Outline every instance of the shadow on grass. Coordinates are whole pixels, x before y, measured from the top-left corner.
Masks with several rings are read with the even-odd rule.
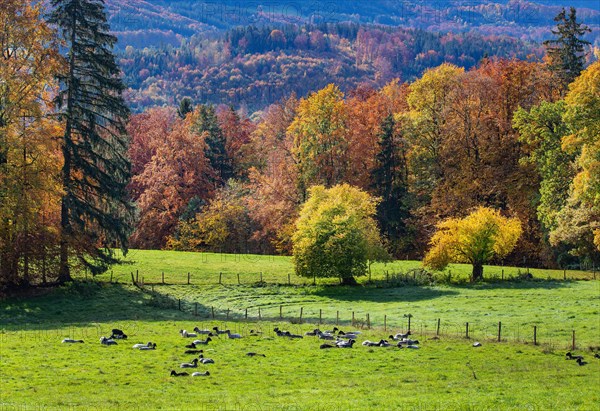
[[[480,290],[512,289],[520,290],[537,289],[556,289],[570,286],[577,283],[579,281],[571,280],[539,279],[535,279],[528,280],[520,280],[514,279],[510,280],[500,280],[496,281],[492,280],[488,280],[483,282],[470,284],[470,283],[459,286],[462,288],[468,288]]]
[[[449,288],[437,288],[409,285],[391,288],[390,287],[384,288],[369,285],[352,287],[348,286],[329,286],[320,288],[314,291],[313,294],[323,297],[344,301],[359,301],[382,302],[410,302],[430,300],[445,296],[456,295],[459,293]]]
[[[0,301],[0,327],[14,329],[51,329],[71,324],[86,325],[109,322],[116,324],[126,321],[144,321],[189,320],[194,313],[190,307],[197,308],[198,312],[208,312],[207,307],[181,299],[181,311],[178,299],[146,289],[142,290],[131,286],[91,281],[73,283],[53,290],[42,296],[22,298],[10,298]]]

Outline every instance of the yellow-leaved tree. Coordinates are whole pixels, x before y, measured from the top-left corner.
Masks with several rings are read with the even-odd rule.
[[[521,223],[517,218],[509,218],[502,216],[498,210],[484,207],[479,207],[464,219],[451,218],[437,224],[437,231],[433,236],[430,242],[431,247],[424,260],[424,265],[435,270],[442,270],[450,263],[466,263],[473,264],[472,281],[483,279],[483,264],[489,262],[493,257],[502,258],[510,253],[514,248],[522,232]]]
[[[296,224],[296,230],[292,238],[295,269],[297,274],[304,277],[339,277],[343,285],[356,285],[355,277],[366,274],[369,261],[384,260],[388,257],[380,240],[378,228],[374,219],[378,199],[359,189],[343,183],[327,189],[323,186],[314,186],[309,189],[309,198],[303,206]]]

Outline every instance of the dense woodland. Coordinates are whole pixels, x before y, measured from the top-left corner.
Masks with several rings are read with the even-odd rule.
[[[592,61],[586,41],[566,42],[569,34],[578,40],[587,30],[575,20],[574,11],[556,20],[571,32],[556,31],[555,40],[545,43],[545,60],[523,58],[531,49],[516,41],[467,35],[442,35],[410,30],[386,30],[347,25],[290,27],[282,30],[253,28],[230,30],[225,40],[193,38],[181,48],[165,52],[128,50],[120,63],[128,79],[134,69],[146,70],[146,80],[177,71],[182,83],[206,90],[179,99],[176,104],[150,108],[129,117],[120,94],[125,90],[108,49],[115,39],[106,33],[101,50],[105,58],[90,62],[73,51],[64,58],[59,55],[57,32],[45,21],[40,4],[31,5],[15,0],[1,0],[0,29],[5,64],[0,66],[0,196],[0,266],[4,283],[23,284],[67,279],[65,252],[80,262],[72,268],[100,271],[113,261],[102,251],[116,247],[289,254],[298,214],[312,186],[333,187],[344,183],[377,197],[376,218],[382,242],[394,257],[422,259],[439,222],[449,217],[461,218],[478,207],[490,207],[519,220],[523,232],[514,252],[498,263],[534,266],[562,266],[600,263],[600,63]],[[277,100],[252,116],[231,105],[209,104],[228,94],[222,101],[244,101],[246,94],[224,87],[220,77],[227,75],[227,85],[239,80],[240,90],[263,78],[272,78],[270,98]],[[316,47],[339,67],[332,77],[309,56]],[[278,82],[289,81],[300,72],[307,72],[297,93],[283,91]],[[364,66],[371,81],[347,80],[346,71]],[[507,57],[484,55],[491,45],[507,52]],[[290,47],[297,51],[298,61],[283,56]],[[205,74],[196,59],[207,58]],[[54,0],[64,6],[81,0]],[[408,81],[393,75],[405,69]],[[347,67],[339,53],[347,48]],[[197,96],[211,92],[215,100]],[[194,80],[199,76],[212,82]]]
[[[120,60],[129,89],[127,96],[133,110],[138,111],[151,106],[174,105],[186,95],[197,101],[212,104],[230,104],[254,112],[294,93],[302,97],[333,82],[345,92],[365,84],[378,88],[395,78],[413,82],[426,69],[448,62],[468,69],[475,66],[486,56],[540,61],[544,53],[543,47],[506,36],[486,36],[479,34],[442,34],[413,29],[362,26],[350,23],[300,26],[290,25],[279,28],[271,26],[234,28],[219,36],[194,36],[179,47],[126,48]]]

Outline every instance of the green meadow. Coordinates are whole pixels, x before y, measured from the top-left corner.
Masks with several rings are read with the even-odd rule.
[[[0,410],[117,408],[134,409],[328,410],[333,409],[533,409],[596,409],[600,399],[600,360],[592,355],[600,349],[600,281],[571,279],[592,277],[593,273],[567,272],[567,281],[562,271],[531,270],[533,280],[517,279],[523,268],[486,267],[483,275],[493,279],[479,284],[468,284],[469,266],[452,266],[449,272],[438,274],[430,285],[423,285],[411,270],[420,267],[419,261],[372,265],[371,278],[361,278],[359,287],[340,287],[334,280],[296,278],[289,258],[279,257],[135,251],[128,256],[129,264],[116,267],[110,273],[55,289],[0,301]],[[240,341],[215,336],[203,355],[215,359],[215,364],[199,365],[198,371],[211,371],[208,377],[169,377],[169,372],[195,356],[184,354],[186,340],[177,331],[195,328],[228,328],[245,336]],[[342,329],[362,332],[354,349],[318,349],[322,341],[314,337],[292,340],[274,335],[273,326],[299,334],[316,328],[329,329],[336,325]],[[413,337],[420,341],[420,350],[361,346],[364,339],[379,340],[408,327],[409,313]],[[101,346],[98,338],[109,335],[112,328],[122,328],[130,337],[115,346]],[[565,359],[565,352],[571,349],[574,330],[576,353],[585,356],[585,367]],[[134,343],[157,342],[156,351],[140,351],[130,348]],[[84,339],[84,344],[61,344],[62,338]],[[144,286],[132,286],[131,273],[143,279]],[[247,357],[246,352],[263,353],[266,357]],[[501,337],[498,343],[498,323],[501,322]],[[533,344],[534,326],[538,345]],[[471,346],[477,340],[482,347]]]

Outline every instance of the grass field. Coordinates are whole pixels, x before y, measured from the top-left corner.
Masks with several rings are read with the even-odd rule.
[[[0,410],[25,409],[102,409],[117,407],[128,409],[328,410],[333,409],[562,409],[595,410],[600,402],[600,361],[590,351],[600,349],[600,281],[563,281],[561,272],[531,271],[537,281],[494,281],[471,285],[459,279],[468,277],[468,267],[452,266],[453,281],[430,286],[388,282],[385,275],[418,267],[418,262],[403,262],[373,267],[371,283],[355,287],[332,286],[335,282],[290,278],[291,262],[283,257],[198,255],[183,253],[134,251],[132,265],[115,267],[112,278],[120,284],[109,284],[110,274],[33,297],[14,298],[0,302]],[[349,349],[320,350],[314,337],[294,341],[275,336],[272,330],[275,325],[299,334],[316,327],[321,313],[322,328],[331,328],[337,321],[344,330],[352,327],[352,311],[362,339],[383,339],[392,331],[406,330],[408,312],[412,315],[411,330],[421,342],[421,350],[356,347]],[[169,378],[169,371],[194,356],[183,354],[185,341],[177,332],[197,325],[203,328],[217,325],[247,336],[241,340],[217,339],[207,347],[206,356],[215,359],[216,364],[199,367],[211,371],[210,377]],[[130,336],[128,341],[112,347],[101,346],[97,340],[115,327],[124,329]],[[576,329],[577,351],[590,363],[582,367],[563,358]],[[157,351],[138,351],[130,348],[135,342],[157,342]],[[141,289],[131,285],[131,272],[138,271],[148,285]],[[85,344],[60,344],[64,337],[85,339]],[[266,358],[244,356],[248,350],[266,354]],[[538,347],[532,344],[533,325],[537,327]],[[441,321],[440,339],[434,339],[438,317]],[[499,320],[502,324],[502,342],[496,342]],[[505,278],[517,274],[517,269],[505,268]],[[466,321],[470,323],[470,339],[464,338]],[[250,329],[262,331],[259,337],[248,337]],[[497,268],[487,266],[484,275],[492,274]],[[482,348],[471,347],[475,340],[483,342]],[[191,285],[187,285],[187,271],[192,272]],[[167,284],[161,284],[163,270],[167,276]],[[222,272],[222,284],[218,284],[218,272]],[[368,313],[371,329],[365,322]],[[298,318],[302,307],[303,321]]]

